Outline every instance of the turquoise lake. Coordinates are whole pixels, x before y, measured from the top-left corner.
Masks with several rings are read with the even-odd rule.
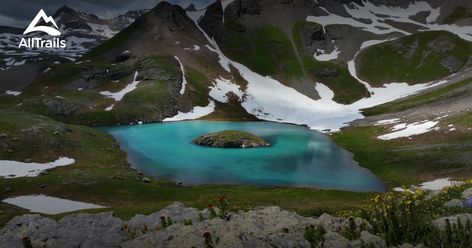
[[[135,168],[140,171],[158,178],[167,179],[187,185],[212,184],[231,184],[242,185],[311,187],[355,191],[385,191],[385,186],[381,180],[368,170],[359,166],[350,153],[340,147],[323,134],[300,126],[268,122],[220,122],[198,121],[185,121],[142,125],[122,126],[100,128],[111,134],[120,142],[122,148],[127,152],[129,160]],[[201,135],[222,130],[239,130],[249,132],[265,138],[271,143],[270,147],[243,149],[229,149],[202,147],[193,144],[192,140]]]

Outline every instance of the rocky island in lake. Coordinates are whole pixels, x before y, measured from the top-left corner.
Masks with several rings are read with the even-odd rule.
[[[246,148],[265,147],[270,146],[269,142],[262,138],[253,134],[247,132],[232,130],[227,130],[223,131],[217,132],[203,135],[193,140],[193,143],[197,145],[210,147],[221,148]]]

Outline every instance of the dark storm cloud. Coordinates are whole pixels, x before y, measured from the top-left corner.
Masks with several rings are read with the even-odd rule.
[[[48,15],[52,15],[55,11],[63,5],[66,5],[74,9],[89,13],[95,14],[103,18],[110,18],[126,12],[130,10],[153,8],[160,0],[137,0],[133,1],[127,0],[49,0],[43,0],[39,1],[35,0],[0,0],[0,6],[2,6],[0,13],[0,26],[10,26],[25,27],[34,17],[40,9],[44,9]],[[172,0],[169,2],[177,3],[183,6],[187,6],[192,2],[200,6],[206,5],[213,0]]]

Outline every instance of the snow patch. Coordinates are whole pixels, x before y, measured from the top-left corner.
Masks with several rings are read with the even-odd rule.
[[[215,103],[214,101],[210,101],[209,105],[205,107],[196,106],[190,112],[184,113],[179,111],[177,115],[173,117],[164,119],[163,122],[168,122],[179,121],[197,119],[205,116],[214,112],[215,108]]]
[[[71,212],[88,209],[93,209],[104,208],[106,207],[94,204],[75,201],[54,197],[43,195],[27,195],[25,196],[21,196],[10,198],[5,199],[1,202],[3,202],[23,208],[35,213],[51,214],[51,215],[64,213]]]
[[[392,119],[380,120],[375,123],[375,125],[385,125],[394,124],[400,121],[400,119],[398,118],[394,118]]]
[[[472,33],[469,26],[460,26],[453,24],[438,24],[437,20],[440,14],[441,8],[434,9],[427,1],[415,1],[411,3],[405,8],[382,5],[377,6],[369,1],[364,0],[361,4],[355,2],[344,5],[345,10],[352,17],[345,17],[330,13],[327,9],[320,7],[327,15],[325,16],[308,16],[305,21],[319,23],[324,28],[329,25],[346,25],[355,27],[378,35],[398,32],[407,35],[411,34],[408,32],[388,24],[389,20],[399,23],[407,23],[415,25],[419,27],[420,31],[435,30],[442,30],[451,32],[468,41],[472,41]],[[426,24],[412,20],[410,17],[424,11],[429,11],[430,13],[426,20]],[[359,19],[366,19],[370,21],[370,24],[357,21]]]
[[[321,52],[314,55],[314,56],[316,60],[321,61],[329,61],[337,59],[341,51],[340,51],[338,47],[334,47],[336,48],[330,53],[324,53],[324,51],[319,51]]]
[[[400,138],[409,137],[429,132],[434,130],[432,128],[436,126],[439,122],[437,121],[424,121],[422,122],[417,122],[410,124],[404,124],[406,123],[399,124],[393,127],[394,132],[379,136],[378,135],[378,139],[384,140],[388,140]]]
[[[114,108],[114,104],[111,105],[106,108],[105,107],[105,111],[112,111]]]
[[[23,93],[19,91],[14,91],[8,90],[4,93],[7,95],[18,96]]]
[[[183,65],[180,60],[177,56],[174,56],[174,57],[178,62],[179,63],[182,74],[182,83],[180,93],[180,95],[183,95],[185,93],[185,89],[187,84],[187,82],[185,74],[185,70]]]
[[[70,165],[76,162],[75,160],[70,158],[65,157],[61,157],[54,162],[44,163],[29,163],[14,161],[4,160],[0,160],[0,177],[9,178],[29,177],[33,177],[37,176],[42,172],[52,168]]]
[[[138,73],[136,70],[133,81],[120,91],[115,93],[113,93],[109,91],[104,91],[100,92],[100,94],[113,99],[116,101],[121,101],[124,96],[129,93],[135,90],[140,82],[141,81],[136,81],[138,74]]]
[[[230,92],[232,92],[240,98],[243,96],[243,92],[241,90],[239,85],[235,84],[230,80],[222,78],[217,78],[219,79],[215,79],[215,81],[210,89],[209,96],[218,101],[223,103],[227,103],[229,100],[227,94]]]
[[[432,181],[425,182],[420,185],[420,188],[427,190],[432,190],[436,191],[444,189],[444,188],[458,185],[463,184],[463,182],[457,181],[451,181],[450,178],[439,178],[441,179],[436,179]]]

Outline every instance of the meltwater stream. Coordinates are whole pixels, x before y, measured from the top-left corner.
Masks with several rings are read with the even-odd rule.
[[[386,189],[382,181],[368,170],[361,167],[352,159],[352,155],[337,145],[326,135],[300,126],[268,122],[228,122],[187,121],[142,125],[107,127],[100,129],[113,135],[120,143],[122,147],[128,154],[130,162],[140,171],[156,177],[184,183],[188,185],[207,184],[228,184],[245,185],[310,187],[356,191],[382,191]],[[249,132],[262,137],[269,141],[272,146],[260,148],[242,149],[228,149],[203,147],[192,144],[192,140],[201,135],[222,130],[239,130]]]

